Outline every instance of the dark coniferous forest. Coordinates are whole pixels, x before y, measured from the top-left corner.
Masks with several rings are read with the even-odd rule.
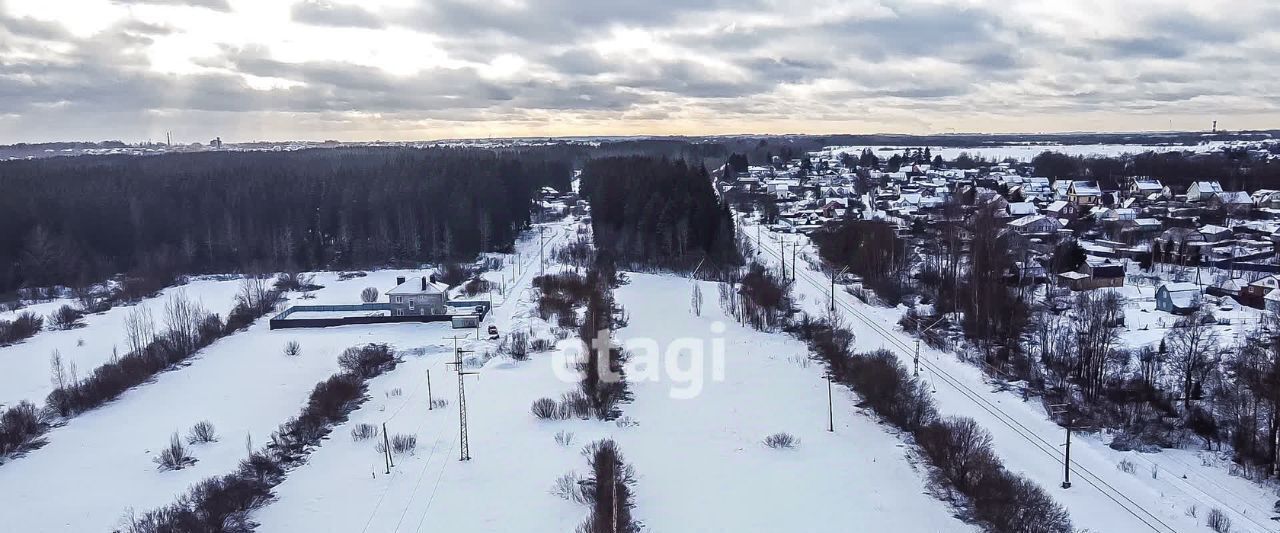
[[[57,285],[80,286],[124,273],[163,284],[177,274],[304,269],[342,269],[410,262],[472,257],[478,252],[508,248],[519,230],[528,225],[532,197],[543,184],[564,188],[572,171],[569,164],[552,157],[534,157],[473,149],[345,148],[278,152],[222,152],[141,157],[123,156],[56,158],[0,163],[0,295],[18,288]]]
[[[706,168],[690,166],[684,161],[653,157],[632,156],[602,158],[589,161],[583,167],[580,193],[592,206],[592,227],[598,249],[611,254],[622,264],[633,264],[676,269],[692,269],[706,257],[709,266],[734,265],[742,263],[737,249],[732,215],[727,205],[716,195]]]

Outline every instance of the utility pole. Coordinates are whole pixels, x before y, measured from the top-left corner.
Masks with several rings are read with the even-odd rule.
[[[544,228],[540,226],[539,229],[539,233],[540,247],[539,251],[540,271],[540,276],[545,276],[545,262],[543,258],[544,249],[545,245],[544,234]]]
[[[913,377],[919,377],[919,362],[920,346],[921,340],[919,336],[920,334],[918,331],[915,341],[915,346],[913,358]]]
[[[921,336],[943,321],[946,316],[940,318],[922,330],[918,319],[916,322],[917,333],[916,331],[915,347],[913,359],[913,377],[919,377],[919,360]]]
[[[829,370],[826,374],[828,385],[828,397],[829,419],[829,432],[834,432],[833,405],[833,396],[832,392],[833,384],[832,386],[833,377],[832,372]]]
[[[779,238],[780,246],[780,254],[782,273],[782,280],[784,283],[787,281],[786,268],[786,257],[785,250],[787,242],[785,238]]]
[[[792,280],[795,281],[797,272],[796,269],[796,257],[797,251],[800,245],[799,237],[797,237],[797,241],[793,244],[792,249]],[[785,262],[785,255],[784,260]]]
[[[384,457],[386,465],[386,474],[390,475],[390,468],[394,466],[391,447],[390,448],[389,437],[387,431],[386,423],[383,422],[382,426],[384,441]]]
[[[430,371],[431,370],[427,369],[426,374],[427,385],[428,389],[429,411],[433,409],[433,405],[434,401],[433,399],[431,381],[430,375]]]
[[[1070,451],[1072,428],[1073,419],[1069,417],[1066,429],[1065,456],[1064,461],[1064,480],[1062,484],[1062,488],[1067,489],[1071,487],[1070,476]]]
[[[1074,415],[1070,413],[1072,407],[1068,404],[1057,404],[1048,406],[1051,414],[1056,415],[1066,415],[1066,440],[1064,445],[1064,480],[1061,485],[1062,488],[1069,489],[1072,485],[1070,479],[1071,466],[1070,453],[1071,437],[1074,421]]]
[[[463,350],[457,347],[457,342],[460,337],[453,337],[455,348],[455,362],[446,363],[446,365],[455,365],[455,369],[458,375],[459,413],[460,435],[460,461],[467,461],[471,459],[469,452],[469,444],[467,423],[466,402],[464,380],[466,375],[473,375],[477,372],[469,372],[463,370],[462,354],[473,352],[470,350]]]
[[[834,312],[836,309],[835,291],[835,287],[836,279],[847,271],[849,267],[847,266],[841,270],[837,273],[833,273],[831,278],[830,297],[830,311]]]

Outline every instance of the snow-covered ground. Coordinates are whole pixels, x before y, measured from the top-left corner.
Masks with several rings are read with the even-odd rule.
[[[0,529],[26,532],[107,531],[119,526],[127,508],[145,511],[171,502],[198,479],[231,472],[249,449],[262,445],[277,426],[298,412],[314,385],[337,370],[336,356],[345,348],[368,342],[390,343],[403,353],[404,364],[370,382],[370,399],[277,488],[278,499],[253,515],[263,531],[568,531],[584,520],[587,509],[549,493],[556,478],[569,472],[586,473],[581,447],[602,437],[614,438],[637,474],[635,515],[651,531],[815,531],[845,528],[872,531],[973,531],[926,491],[926,473],[914,464],[903,439],[857,407],[857,397],[837,385],[833,396],[835,432],[827,432],[827,383],[803,344],[782,333],[761,333],[737,325],[719,309],[717,284],[669,276],[628,273],[629,282],[614,292],[630,321],[614,337],[633,350],[627,374],[634,400],[621,407],[629,425],[591,420],[539,421],[528,411],[532,401],[576,388],[555,372],[565,362],[546,352],[524,362],[489,356],[498,344],[445,323],[393,324],[270,331],[266,319],[203,350],[185,365],[49,432],[47,446],[0,467]],[[1077,529],[1093,531],[1203,531],[1203,519],[1213,507],[1229,513],[1237,531],[1277,531],[1267,512],[1275,495],[1230,474],[1212,454],[1177,449],[1148,455],[1110,450],[1099,436],[1077,436],[1072,444],[1074,488],[1061,490],[1060,428],[1049,421],[1039,404],[1009,392],[995,392],[976,367],[925,347],[925,379],[933,385],[941,412],[970,416],[994,434],[995,448],[1008,468],[1032,478],[1069,509]],[[486,320],[505,334],[519,327],[546,339],[553,329],[533,314],[531,279],[538,274],[538,239],[535,232],[516,244],[522,260],[485,275],[507,291],[492,295],[495,308]],[[900,310],[869,307],[839,292],[840,302],[865,317],[848,316],[859,349],[899,348],[913,341],[895,328]],[[317,273],[315,298],[285,304],[353,304],[364,287],[391,288],[397,276],[423,276],[423,271],[387,270],[340,282],[334,273]],[[160,473],[152,460],[174,431],[182,434],[202,419],[214,423],[220,440],[192,447],[198,463],[184,470]],[[478,365],[466,384],[472,461],[459,461],[457,376],[448,366],[456,336]],[[419,438],[415,453],[398,456],[389,475],[373,440],[354,442],[349,430],[361,422]],[[805,309],[818,314],[827,306],[825,278],[802,262],[796,290]],[[78,331],[89,347],[119,343],[122,333],[100,314]],[[238,285],[227,281],[200,297],[212,311],[230,302]],[[761,444],[766,434],[787,431],[801,440],[796,450],[773,450]],[[547,254],[574,233],[568,221],[547,224]],[[42,374],[12,381],[26,388],[48,387],[48,353],[38,353]],[[648,341],[663,349],[703,347],[701,363],[689,349],[653,354],[641,349]],[[777,245],[766,236],[760,260],[776,263]],[[716,338],[724,341],[723,379],[716,379]],[[704,294],[701,317],[689,310],[694,285]],[[297,357],[283,355],[284,344],[296,339],[303,349]],[[559,432],[574,434],[568,447],[555,442]],[[1134,474],[1116,468],[1122,459],[1135,463]],[[560,350],[577,346],[573,337],[559,343]],[[429,410],[430,397],[449,404]]]
[[[121,356],[129,350],[125,330],[125,320],[136,307],[147,308],[159,327],[163,326],[164,308],[171,295],[180,292],[190,299],[199,302],[209,311],[225,316],[233,308],[238,281],[199,280],[183,285],[166,289],[157,296],[129,306],[118,306],[102,313],[84,316],[84,327],[67,330],[51,330],[47,316],[69,300],[31,306],[26,309],[41,313],[45,318],[45,330],[20,343],[0,348],[0,405],[11,405],[26,399],[40,406],[52,388],[50,357],[55,350],[59,351],[65,366],[75,365],[80,376],[87,376],[93,369],[110,360],[115,347]]]
[[[1160,153],[1174,151],[1190,151],[1200,153],[1220,150],[1228,144],[1216,141],[1202,143],[1194,146],[1172,145],[1087,144],[1077,145],[1042,144],[1012,145],[962,148],[942,147],[931,147],[931,156],[942,156],[946,161],[954,160],[962,153],[966,153],[972,157],[982,157],[988,160],[1001,161],[1008,158],[1028,162],[1041,153],[1047,151],[1052,151],[1074,156],[1117,156],[1125,154],[1138,154],[1150,151]],[[907,149],[914,149],[923,147],[887,146],[841,146],[825,148],[822,152],[837,156],[843,153],[849,153],[856,156],[866,148],[870,148],[874,154],[883,159],[891,157],[894,153],[901,154]]]
[[[14,531],[46,532],[112,530],[129,507],[142,511],[169,503],[196,480],[230,472],[246,454],[246,446],[260,447],[278,425],[297,413],[315,384],[338,370],[337,357],[346,347],[371,342],[389,343],[402,350],[440,345],[454,332],[447,323],[387,325],[270,331],[264,318],[246,330],[217,341],[196,355],[187,366],[161,374],[153,381],[126,392],[120,399],[76,418],[46,434],[48,445],[0,467],[0,523],[22,525]],[[158,472],[153,459],[175,431],[185,438],[188,428],[202,420],[213,422],[221,439],[215,443],[192,446],[197,464],[179,471]],[[364,286],[391,287],[396,271],[375,272],[367,278],[339,282],[330,276],[317,276],[317,281],[328,286],[316,293],[316,302],[333,303],[354,301]],[[282,347],[292,339],[301,343],[301,356],[284,356]],[[223,288],[234,293],[234,283]]]
[[[198,480],[231,472],[250,449],[262,446],[275,428],[300,410],[315,384],[338,370],[337,355],[350,346],[372,342],[389,343],[405,354],[405,366],[379,379],[422,378],[416,370],[451,357],[453,335],[471,333],[452,329],[449,323],[376,325],[270,331],[265,317],[247,329],[220,340],[198,353],[185,365],[124,393],[119,399],[73,419],[45,435],[48,444],[0,467],[0,530],[31,532],[110,531],[121,525],[128,508],[141,512],[170,503]],[[316,273],[314,282],[325,287],[303,301],[295,292],[285,305],[355,304],[365,286],[384,291],[395,286],[395,277],[426,275],[418,270],[382,270],[341,282],[336,273]],[[184,439],[191,425],[206,420],[215,425],[219,441],[191,446],[197,463],[181,471],[159,472],[153,460],[175,431]],[[85,338],[85,347],[104,347],[108,356],[111,341],[122,344],[124,307],[86,319],[87,327],[67,332],[43,332],[34,339]],[[0,388],[7,394],[41,400],[49,388],[48,353],[37,353],[40,363],[24,374],[7,370],[27,368],[16,364],[0,368],[0,378],[21,386]],[[224,313],[230,308],[240,282],[197,281],[180,288],[212,311]],[[40,351],[40,344],[33,342],[0,349],[0,364],[12,364],[18,349]],[[161,297],[145,301],[159,322],[169,289]],[[524,284],[536,268],[536,239],[533,255],[525,254]],[[282,353],[287,342],[299,341],[302,354],[290,357]],[[77,360],[82,376],[102,361]]]
[[[31,312],[39,316],[46,317],[58,309],[63,305],[71,304],[75,305],[75,300],[68,298],[56,298],[51,300],[34,303],[25,306],[20,309],[12,309],[0,310],[0,320],[6,320],[13,321],[20,313]]]
[[[741,531],[822,530],[837,524],[855,524],[868,530],[965,531],[974,529],[953,517],[945,505],[924,493],[925,474],[910,465],[902,441],[855,407],[856,398],[837,387],[834,398],[835,433],[827,432],[827,391],[821,368],[807,362],[807,347],[785,335],[756,332],[733,324],[716,305],[716,285],[699,281],[705,300],[701,318],[689,311],[692,281],[670,276],[629,274],[630,282],[614,292],[630,320],[614,337],[632,347],[648,338],[664,348],[692,341],[707,347],[721,325],[725,344],[724,380],[707,380],[692,398],[679,397],[693,384],[693,369],[712,374],[710,358],[695,366],[691,351],[656,361],[661,372],[652,380],[643,364],[655,361],[635,352],[628,366],[633,401],[622,406],[624,416],[637,425],[595,421],[538,421],[528,409],[536,398],[556,396],[577,386],[556,376],[557,359],[550,353],[536,354],[526,363],[492,358],[467,385],[471,461],[459,462],[456,375],[444,368],[445,356],[416,359],[371,384],[373,400],[364,406],[277,489],[279,499],[255,515],[263,531],[569,531],[585,518],[586,509],[549,493],[559,475],[587,470],[581,447],[604,436],[614,438],[638,475],[635,515],[652,531]],[[355,442],[348,431],[355,423],[386,424],[390,433],[412,433],[419,438],[415,455],[399,457],[389,476],[372,441]],[[550,335],[550,326],[532,316],[526,280],[518,281],[512,299],[499,303],[492,316],[503,330],[532,327],[537,337]],[[794,450],[771,450],[761,443],[766,435],[779,431],[794,434],[802,443]],[[430,370],[435,397],[451,400],[444,410],[427,410],[426,371]],[[462,347],[479,351],[493,347],[489,342],[467,340]],[[573,433],[570,446],[556,443],[557,432]],[[560,348],[577,346],[577,339],[562,340]]]
[[[922,378],[932,385],[940,413],[970,416],[993,434],[995,449],[1007,467],[1038,483],[1069,510],[1076,528],[1094,531],[1203,531],[1205,517],[1211,508],[1221,509],[1234,523],[1233,531],[1280,531],[1269,512],[1277,497],[1272,490],[1230,475],[1219,460],[1205,460],[1215,467],[1204,467],[1196,452],[1175,449],[1152,455],[1111,450],[1099,435],[1076,435],[1072,441],[1072,489],[1059,488],[1063,479],[1062,446],[1065,431],[1051,421],[1038,401],[1025,401],[1017,392],[997,390],[974,364],[959,360],[956,355],[921,346]],[[909,369],[914,339],[895,325],[903,310],[870,306],[837,289],[836,296],[861,349],[890,348]],[[830,302],[827,276],[814,270],[802,258],[798,263],[800,275],[794,289],[803,307],[811,313],[824,313]],[[772,234],[766,234],[758,260],[778,265],[779,247]],[[1133,475],[1118,468],[1123,459],[1137,465]],[[801,253],[813,257],[817,251],[806,241]],[[742,231],[753,236],[755,229],[748,225]],[[1152,477],[1152,463],[1161,465]],[[787,235],[791,243],[798,237]]]
[[[1126,347],[1137,348],[1145,346],[1156,348],[1161,340],[1182,316],[1177,315],[1156,309],[1155,292],[1164,282],[1149,283],[1145,280],[1136,284],[1127,279],[1125,286],[1116,289],[1125,299],[1125,327],[1120,340]],[[1247,335],[1266,321],[1272,318],[1266,311],[1242,305],[1231,298],[1220,298],[1205,294],[1200,298],[1204,309],[1220,321],[1227,321],[1212,326],[1220,346],[1225,349],[1235,346]],[[1207,287],[1217,268],[1203,267],[1203,285]],[[1194,281],[1195,273],[1189,278]]]

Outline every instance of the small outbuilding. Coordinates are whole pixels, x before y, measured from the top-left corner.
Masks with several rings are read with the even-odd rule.
[[[1193,283],[1181,282],[1183,283],[1167,283],[1158,288],[1155,296],[1156,308],[1161,311],[1177,314],[1189,314],[1195,311],[1199,306],[1201,291],[1200,287]]]

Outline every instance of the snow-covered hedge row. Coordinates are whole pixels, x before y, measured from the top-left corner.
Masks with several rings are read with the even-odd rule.
[[[11,321],[5,320],[0,320],[0,346],[13,344],[33,336],[40,331],[43,325],[43,318],[31,312],[23,312],[18,315],[15,320]]]
[[[87,378],[79,379],[66,375],[60,365],[54,369],[55,388],[46,399],[46,405],[40,410],[25,401],[0,413],[0,459],[35,448],[41,437],[59,417],[64,420],[96,408],[118,397],[127,390],[146,382],[161,372],[173,368],[216,340],[232,334],[272,311],[281,296],[276,291],[263,290],[240,298],[225,322],[216,314],[209,313],[192,301],[176,295],[166,304],[166,327],[165,332],[138,342],[140,348],[98,367]]]
[[[248,533],[255,527],[249,517],[251,512],[272,500],[272,489],[283,481],[288,470],[303,463],[312,449],[353,411],[368,400],[366,381],[393,369],[399,362],[385,343],[348,348],[339,359],[343,370],[316,385],[300,414],[280,425],[271,437],[271,442],[242,461],[235,472],[206,479],[198,483],[173,503],[137,516],[128,516],[127,533],[217,532],[224,533]]]
[[[970,518],[993,532],[1006,533],[1033,531],[1049,533],[1071,533],[1072,527],[1068,513],[1035,483],[1005,469],[992,448],[990,435],[972,419],[961,417],[940,417],[930,396],[889,351],[881,350],[868,353],[854,353],[851,348],[854,334],[836,324],[811,320],[806,316],[791,328],[798,338],[807,342],[814,353],[825,362],[836,380],[857,392],[871,409],[885,421],[913,436],[920,454],[932,467],[932,479],[937,488],[967,510]]]
[[[539,290],[538,308],[540,315],[545,321],[556,315],[562,327],[577,327],[579,336],[588,357],[579,365],[582,375],[579,390],[564,394],[560,402],[547,398],[537,400],[531,408],[535,416],[544,419],[560,419],[594,416],[602,420],[612,420],[621,415],[619,405],[630,399],[623,367],[626,359],[626,351],[610,344],[606,349],[595,344],[600,341],[608,342],[608,332],[617,327],[625,326],[625,314],[612,295],[612,285],[619,283],[616,272],[605,263],[598,263],[584,276],[571,271],[537,277],[532,281]],[[579,322],[577,307],[584,307],[584,312]],[[602,355],[608,358],[601,362]]]

